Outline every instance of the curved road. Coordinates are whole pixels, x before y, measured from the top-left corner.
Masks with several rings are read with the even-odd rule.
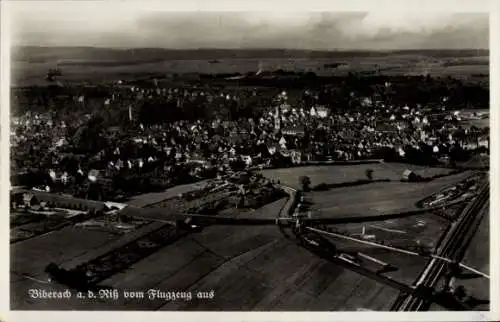
[[[280,211],[278,215],[279,218],[289,217],[289,215],[291,211],[296,198],[297,190],[293,188],[286,186],[281,185],[280,188],[284,190],[288,195],[288,199],[286,203],[280,210]]]

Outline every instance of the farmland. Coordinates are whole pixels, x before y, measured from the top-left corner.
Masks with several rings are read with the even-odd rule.
[[[336,184],[364,179],[366,179],[365,171],[368,169],[373,169],[373,180],[387,179],[394,181],[399,181],[404,170],[408,169],[413,171],[423,177],[431,177],[436,175],[447,174],[452,170],[445,168],[432,168],[420,166],[397,163],[384,164],[379,163],[377,164],[364,164],[321,166],[309,166],[293,168],[273,169],[262,171],[263,175],[274,180],[280,180],[281,184],[295,188],[299,188],[299,176],[309,176],[311,180],[312,186],[317,185],[321,183]]]
[[[455,184],[472,175],[471,171],[440,177],[428,182],[412,183],[400,182],[397,174],[408,167],[423,176],[432,176],[447,173],[447,169],[418,167],[401,164],[391,164],[387,166],[369,164],[365,165],[306,167],[283,169],[266,170],[266,175],[287,184],[300,188],[298,177],[303,176],[310,176],[313,185],[320,183],[339,183],[363,179],[364,171],[370,167],[374,170],[374,179],[389,179],[391,182],[375,182],[356,186],[331,189],[327,191],[313,191],[304,193],[305,198],[309,205],[308,209],[313,217],[331,218],[349,216],[372,216],[418,209],[416,203],[423,198],[440,192],[442,188]],[[363,233],[372,238],[377,242],[404,249],[414,249],[421,246],[431,250],[436,246],[440,237],[446,229],[449,222],[445,219],[432,214],[424,214],[405,218],[359,224],[334,225],[330,227],[335,232],[352,236],[359,236]],[[362,252],[394,266],[400,269],[386,274],[390,277],[410,285],[425,265],[425,260],[421,258],[393,252],[368,246],[332,238],[333,242],[342,250],[348,252]],[[455,206],[447,210],[451,212],[458,211],[459,206]]]
[[[165,50],[124,51],[92,48],[77,48],[70,50],[63,48],[32,48],[14,50],[12,66],[12,82],[19,86],[25,86],[44,83],[44,79],[48,69],[58,66],[64,71],[63,80],[69,82],[96,82],[133,79],[141,75],[161,77],[176,74],[231,74],[256,72],[259,65],[266,71],[283,70],[298,72],[313,72],[320,76],[341,76],[353,72],[378,73],[386,75],[420,75],[470,77],[476,75],[489,75],[489,61],[487,52],[465,52],[457,51],[448,55],[432,51],[426,52],[312,52],[289,51],[282,52],[264,51],[243,51],[201,52],[193,51],[185,53]],[[332,64],[337,68],[328,68]],[[217,58],[217,63],[210,62]]]
[[[27,299],[25,295],[29,288],[40,287],[40,283],[22,276],[24,274],[44,280],[43,270],[50,260],[68,269],[124,247],[128,243],[144,236],[162,225],[154,222],[132,233],[123,235],[115,235],[100,231],[84,230],[67,227],[57,231],[12,245],[12,253],[21,252],[23,257],[13,256],[12,301],[13,309],[85,309],[134,310],[149,309],[172,310],[353,310],[360,308],[386,311],[397,296],[398,292],[367,278],[323,260],[295,244],[294,240],[286,239],[274,226],[250,227],[213,226],[181,238],[100,282],[102,287],[112,287],[121,291],[132,290],[145,292],[150,289],[170,291],[214,291],[214,299],[173,300],[157,299],[151,300],[128,298],[95,301],[71,299],[64,303],[48,300]],[[382,182],[342,189],[332,189],[327,192],[314,192],[309,196],[317,206],[331,212],[332,208],[339,207],[342,214],[350,211],[360,213],[381,213],[389,209],[411,206],[422,196],[430,195],[432,190],[457,181],[469,173],[462,173],[423,183]],[[350,244],[350,250],[362,251],[393,264],[400,269],[388,275],[409,284],[425,264],[425,259],[365,248]],[[326,181],[344,181],[342,167],[290,168],[305,173],[316,171],[318,177]],[[427,233],[420,238],[422,242],[432,244],[442,231],[443,226],[435,217],[421,216],[413,219],[425,220]],[[276,217],[286,202],[284,198],[250,212],[245,216],[264,217]],[[421,232],[422,227],[414,227],[415,221],[409,220],[398,221],[397,229],[406,230],[411,237]],[[440,173],[446,169],[434,169],[414,168],[429,175]],[[384,238],[397,240],[397,235],[378,230],[377,234],[384,234]],[[395,228],[388,222],[375,224],[388,229]],[[389,200],[398,200],[399,204],[386,208]],[[385,174],[395,181],[397,177],[392,170]],[[58,289],[57,284],[44,285],[49,289]],[[349,171],[364,173],[362,166]],[[376,228],[370,226],[366,232],[372,234]],[[179,190],[165,191],[167,196]],[[156,195],[150,201],[165,197]],[[338,293],[339,288],[349,292]],[[360,230],[359,226],[348,229]],[[397,165],[402,169],[407,166]],[[88,241],[82,245],[81,240]]]
[[[214,300],[195,299],[191,301],[180,300],[170,301],[163,300],[127,299],[122,298],[110,301],[68,300],[62,306],[60,301],[22,299],[28,288],[40,287],[40,283],[20,277],[12,283],[14,308],[33,309],[115,309],[206,310],[214,309],[239,310],[355,310],[361,307],[379,310],[387,309],[397,292],[362,276],[322,260],[283,237],[275,227],[209,227],[200,233],[187,236],[149,256],[125,270],[103,281],[102,285],[124,290],[146,290],[150,288],[159,290],[214,291]],[[49,235],[43,237],[43,242],[33,240],[28,246],[31,256],[24,256],[24,264],[19,263],[14,267],[17,272],[30,273],[41,278],[41,270],[47,261],[40,256],[50,249],[54,262],[71,262],[71,257],[77,261],[79,256],[83,258],[95,248],[121,244],[120,240],[111,241],[103,234],[92,231],[92,235],[71,235],[80,240],[84,238],[93,241],[77,247],[71,236],[64,232],[53,241]],[[250,213],[254,216],[272,217],[276,215],[286,201],[280,200]],[[63,257],[55,242],[66,241]],[[57,285],[44,285],[48,289],[58,289]],[[347,293],[338,293],[339,289],[352,290]]]
[[[440,177],[428,182],[411,183],[407,182],[401,182],[399,173],[408,168],[425,177],[449,173],[450,169],[438,168],[429,168],[399,164],[382,165],[378,164],[367,164],[363,165],[303,167],[281,169],[263,170],[264,175],[275,180],[280,180],[281,184],[300,189],[299,180],[300,176],[308,176],[311,180],[311,187],[320,183],[330,184],[352,182],[365,178],[365,169],[374,169],[374,182],[354,186],[331,189],[324,191],[313,191],[305,193],[307,200],[312,204],[309,208],[313,217],[326,217],[378,215],[404,211],[409,211],[417,209],[416,203],[422,199],[439,191],[444,187],[454,184],[474,174],[470,171]],[[381,179],[388,179],[388,182],[376,182]]]
[[[378,182],[355,187],[349,187],[327,191],[312,192],[310,196],[316,215],[322,217],[330,217],[334,215],[347,214],[354,216],[371,214],[375,215],[393,212],[413,210],[416,209],[416,202],[431,194],[435,193],[445,186],[454,184],[470,175],[472,173],[466,172],[458,174],[436,179],[430,182],[415,183],[397,182]]]
[[[397,291],[320,258],[295,244],[293,240],[285,238],[274,226],[252,227],[211,226],[198,233],[190,234],[181,238],[104,280],[99,284],[104,287],[111,287],[121,292],[133,290],[146,293],[145,298],[126,298],[122,296],[115,300],[79,300],[73,297],[61,305],[62,301],[27,299],[25,295],[28,289],[38,287],[43,283],[21,276],[25,274],[44,280],[43,269],[48,262],[47,258],[65,267],[70,268],[114,250],[158,228],[162,223],[152,223],[130,234],[116,236],[103,232],[68,228],[12,245],[12,253],[23,252],[22,259],[13,255],[12,294],[11,300],[14,309],[42,309],[171,310],[290,310],[294,311],[341,310],[356,310],[362,308],[376,310],[388,310],[398,295]],[[425,183],[384,182],[343,189],[333,189],[328,192],[313,193],[306,197],[325,208],[334,200],[341,200],[338,205],[351,203],[362,211],[373,202],[366,196],[376,193],[376,200],[389,200],[392,193],[393,200],[404,199],[404,194],[413,194],[406,201],[409,206],[420,197],[469,175],[469,173],[461,173]],[[441,218],[427,214],[415,217],[366,225],[366,232],[391,241],[405,243],[408,238],[418,239],[425,245],[435,244],[446,224]],[[386,275],[404,283],[411,283],[426,264],[425,258],[397,254],[381,249],[334,241],[348,251],[359,251],[395,266],[399,269]],[[164,291],[180,291],[193,293],[193,300],[146,299],[149,289]],[[281,199],[244,215],[258,217],[275,217],[286,203],[286,199]],[[208,292],[213,291],[214,299],[198,299],[194,297],[197,291]],[[351,224],[334,227],[353,231],[359,231],[362,225]],[[63,290],[56,283],[42,286],[48,290]],[[320,167],[332,174],[335,167]],[[403,238],[397,230],[405,231],[408,236]],[[291,170],[305,171],[299,167]],[[415,224],[419,222],[425,222],[424,226]],[[383,186],[393,184],[391,189]],[[88,241],[81,245],[80,240]]]

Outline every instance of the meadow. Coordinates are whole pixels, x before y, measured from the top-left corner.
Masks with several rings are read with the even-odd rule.
[[[404,164],[400,163],[377,163],[373,164],[334,165],[316,166],[309,166],[290,168],[272,169],[268,169],[261,171],[264,176],[274,180],[280,180],[281,184],[297,189],[300,188],[299,178],[302,176],[308,176],[311,180],[311,187],[321,183],[336,184],[366,179],[365,171],[368,169],[373,169],[373,180],[380,180],[388,179],[392,181],[399,181],[402,177],[403,172],[408,169],[424,177],[431,177],[437,175],[449,174],[452,170],[447,168],[431,167]]]
[[[311,166],[281,169],[269,169],[263,171],[263,175],[274,180],[279,180],[281,184],[298,189],[302,188],[299,181],[300,176],[308,176],[311,180],[311,188],[321,183],[334,184],[366,180],[365,169],[373,169],[373,176],[374,182],[353,186],[329,189],[325,191],[313,191],[306,193],[307,199],[313,204],[309,207],[313,217],[352,217],[372,215],[374,216],[397,212],[416,210],[418,201],[441,190],[445,186],[452,185],[472,175],[471,170],[456,174],[450,174],[451,169],[441,168],[433,168],[395,163],[390,164],[371,164],[328,166]],[[435,175],[445,175],[431,181],[414,183],[400,181],[402,172],[407,168],[424,177],[431,177]],[[379,181],[386,179],[390,181]]]

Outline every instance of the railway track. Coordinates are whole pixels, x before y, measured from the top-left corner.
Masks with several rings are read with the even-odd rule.
[[[489,182],[482,187],[476,199],[466,206],[455,223],[453,223],[445,237],[436,252],[436,255],[454,260],[457,263],[461,261],[468,246],[472,238],[476,232],[484,213],[483,208],[488,206],[489,202]],[[448,270],[448,263],[432,258],[414,284],[415,289],[433,290],[442,277]],[[432,302],[410,294],[401,297],[397,300],[392,309],[394,311],[424,311],[428,310]]]

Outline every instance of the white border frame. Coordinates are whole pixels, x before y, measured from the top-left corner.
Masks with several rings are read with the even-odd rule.
[[[53,311],[9,312],[9,221],[8,217],[9,191],[9,123],[10,118],[9,107],[10,35],[9,6],[15,5],[14,1],[0,1],[1,19],[1,59],[0,78],[1,92],[0,175],[0,204],[3,210],[0,222],[0,258],[7,259],[0,264],[0,321],[65,321],[69,319],[76,321],[119,319],[124,322],[145,318],[151,321],[179,320],[230,321],[344,321],[473,321],[500,320],[499,305],[494,303],[500,303],[499,256],[499,235],[494,233],[500,224],[495,212],[500,209],[499,199],[492,196],[499,196],[499,174],[496,165],[500,164],[499,154],[500,136],[491,135],[491,185],[490,234],[490,298],[491,308],[490,312],[423,312],[419,313],[349,312],[275,312],[271,313],[259,312],[147,312],[126,312],[59,312]],[[395,11],[399,10],[420,12],[424,11],[469,12],[490,12],[490,113],[492,134],[499,133],[500,125],[500,90],[499,67],[500,50],[499,46],[500,34],[500,1],[490,0],[313,0],[210,0],[120,1],[113,0],[103,1],[94,1],[74,0],[75,3],[85,2],[95,6],[102,2],[119,6],[139,6],[144,9],[171,11],[263,11],[271,10],[288,11],[368,11],[373,8],[385,8]],[[30,4],[37,6],[43,5],[45,1],[34,1]]]

